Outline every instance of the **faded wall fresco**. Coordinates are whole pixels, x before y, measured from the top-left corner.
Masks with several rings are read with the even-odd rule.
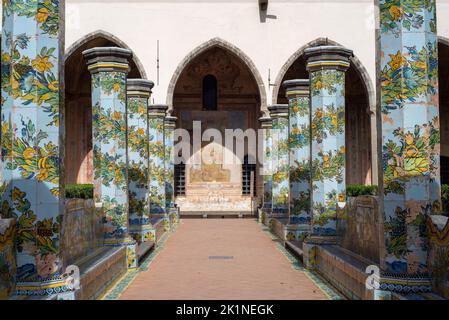
[[[438,59],[437,48],[435,0],[423,1],[380,0],[381,80],[382,144],[382,171],[384,187],[385,240],[386,254],[382,259],[383,270],[407,278],[411,273],[424,275],[428,272],[427,261],[427,245],[425,227],[427,216],[441,211],[439,161],[440,145],[438,95]]]

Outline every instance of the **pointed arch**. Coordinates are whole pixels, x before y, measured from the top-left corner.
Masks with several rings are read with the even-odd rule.
[[[289,69],[294,63],[294,62],[304,54],[305,49],[312,47],[323,45],[337,45],[342,46],[337,42],[324,37],[320,37],[306,44],[293,53],[285,63],[280,70],[276,78],[275,85],[273,86],[272,101],[273,105],[277,103],[279,91],[282,84],[282,80]],[[368,94],[369,104],[370,109],[373,113],[376,111],[376,94],[374,85],[368,72],[359,59],[355,56],[351,59],[351,63],[354,66],[356,71],[363,80],[363,83]]]
[[[167,104],[169,107],[168,111],[171,112],[173,109],[173,100],[176,84],[182,72],[193,59],[208,50],[214,47],[218,47],[230,52],[242,60],[247,67],[249,69],[257,84],[260,97],[260,111],[264,114],[268,114],[266,90],[261,76],[254,63],[244,52],[234,45],[220,38],[216,37],[211,39],[195,48],[182,60],[176,69],[169,83],[167,95]]]
[[[121,48],[128,49],[134,52],[126,43],[117,37],[110,33],[106,31],[102,30],[97,30],[84,36],[80,39],[73,43],[66,51],[64,59],[66,61],[70,57],[80,48],[84,45],[96,39],[101,39],[101,38],[113,43],[117,46]],[[143,65],[137,56],[133,54],[132,60],[137,68],[140,75],[142,79],[148,79]]]

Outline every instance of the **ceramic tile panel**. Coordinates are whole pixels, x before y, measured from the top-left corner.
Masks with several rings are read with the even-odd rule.
[[[436,0],[416,1],[380,0],[380,28],[381,64],[380,68],[382,125],[382,173],[384,192],[385,255],[381,257],[383,271],[394,274],[393,281],[389,279],[390,287],[385,284],[381,289],[391,288],[395,290],[412,286],[414,290],[427,290],[431,288],[421,283],[419,287],[411,284],[403,286],[405,281],[412,276],[426,278],[428,271],[427,260],[426,221],[428,216],[441,211],[441,200],[439,164],[440,148],[440,139],[438,105],[438,57],[436,29]]]
[[[61,266],[60,225],[63,212],[61,196],[65,190],[59,186],[64,176],[62,147],[64,139],[62,135],[63,129],[62,97],[60,88],[62,70],[63,42],[60,30],[64,30],[63,6],[58,0],[46,1],[3,1],[1,57],[2,70],[1,95],[2,157],[2,218],[17,218],[17,239],[16,254],[17,274],[11,274],[17,281],[17,295],[44,295],[68,290],[61,277]]]
[[[271,214],[272,204],[272,150],[272,119],[269,117],[263,117],[259,119],[261,124],[261,128],[263,133],[263,158],[262,162],[263,188],[263,203],[262,207],[265,211],[269,211]]]

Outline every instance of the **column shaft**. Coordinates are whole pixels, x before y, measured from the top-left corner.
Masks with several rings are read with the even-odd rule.
[[[140,79],[127,79],[127,145],[128,167],[129,223],[130,233],[138,243],[155,240],[155,232],[151,224],[149,213],[150,199],[148,165],[149,161],[148,142],[149,133],[148,112],[148,101],[151,95],[151,90],[154,85],[151,81]]]
[[[438,91],[438,47],[436,29],[436,1],[391,1],[381,0],[380,5],[381,87],[382,135],[382,169],[384,218],[385,242],[384,254],[381,258],[382,269],[395,279],[383,279],[381,289],[406,290],[431,290],[427,275],[427,254],[426,221],[429,214],[438,213],[441,209],[441,199],[439,165],[440,145]],[[422,281],[408,281],[418,275]]]
[[[129,70],[128,60],[133,56],[130,50],[113,47],[92,48],[83,52],[84,57],[87,62],[88,68],[92,75],[92,120],[94,188],[94,196],[104,228],[104,244],[108,246],[127,246],[128,267],[132,268],[137,266],[135,254],[135,242],[129,237],[128,222],[129,201],[128,196],[128,168],[127,163],[126,88],[127,74]]]
[[[289,205],[289,159],[288,132],[289,128],[288,119],[288,105],[274,105],[269,107],[268,108],[272,119],[273,151],[273,166],[272,189],[272,217],[288,217]]]
[[[261,124],[261,128],[263,131],[263,151],[262,155],[263,157],[262,161],[263,169],[263,200],[262,209],[265,215],[267,214],[271,214],[272,204],[272,177],[273,173],[272,162],[272,123],[272,119],[269,117],[263,117],[259,119]]]
[[[165,154],[165,165],[166,175],[165,182],[166,204],[166,210],[170,217],[170,221],[175,224],[178,220],[178,211],[175,205],[175,196],[174,192],[175,188],[174,173],[175,158],[174,141],[174,132],[176,125],[176,117],[167,116],[165,119],[164,128]]]
[[[303,240],[306,235],[310,232],[311,222],[310,197],[311,193],[311,175],[310,128],[310,92],[309,79],[305,80],[291,80],[287,81],[283,84],[286,89],[286,95],[289,102],[289,151],[290,188],[289,197],[290,209],[289,230],[286,237],[290,240]]]
[[[162,217],[166,219],[166,205],[165,182],[165,158],[164,135],[164,119],[166,115],[167,105],[151,105],[149,108],[149,151],[150,195],[151,193],[150,202],[150,216],[153,218],[158,218]]]
[[[312,191],[311,201],[312,211],[312,235],[317,239],[324,236],[326,241],[335,241],[337,211],[344,209],[346,204],[345,149],[345,72],[350,65],[349,58],[353,52],[338,46],[323,46],[307,49],[305,53],[307,58],[307,68],[310,74],[311,98],[311,131]]]
[[[64,28],[64,4],[58,1],[32,1],[31,5],[25,5],[20,1],[3,1],[3,9],[1,55],[2,80],[1,100],[2,148],[2,218],[15,218],[17,222],[16,253],[16,260],[17,274],[9,274],[17,283],[16,289],[18,295],[47,295],[65,291],[67,287],[61,276],[63,264],[60,243],[62,218],[64,211],[62,200],[64,192],[63,104],[63,69],[64,37],[61,32]]]

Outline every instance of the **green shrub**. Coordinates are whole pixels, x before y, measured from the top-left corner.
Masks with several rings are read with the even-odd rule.
[[[377,195],[378,193],[378,186],[374,185],[348,185],[346,189],[347,196],[350,197],[355,197],[365,195]]]
[[[92,184],[67,184],[66,187],[65,191],[65,195],[67,199],[93,199],[93,192],[94,188]]]

